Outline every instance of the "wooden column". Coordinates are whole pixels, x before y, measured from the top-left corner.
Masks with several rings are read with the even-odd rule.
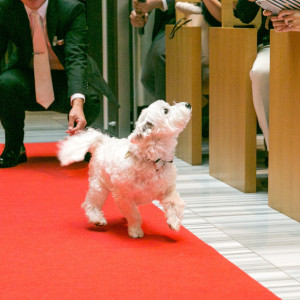
[[[298,32],[282,33],[277,33],[271,30],[271,59],[270,82],[269,119],[270,136],[269,159],[269,205],[273,208],[300,222],[300,98],[300,58],[299,54],[300,44],[300,36]]]
[[[174,25],[166,25],[166,94],[167,100],[171,105],[174,101],[179,102],[190,102],[192,106],[192,118],[187,127],[179,136],[178,145],[176,149],[176,156],[181,159],[193,165],[197,165],[202,163],[202,102],[202,89],[201,66],[201,27],[191,27],[183,26],[177,31],[173,39],[169,39],[169,35]]]
[[[210,86],[209,90],[210,100],[210,111],[209,118],[210,122],[209,157],[209,169],[210,175],[222,181],[243,192],[256,192],[256,117],[253,105],[251,85],[249,74],[257,53],[256,47],[257,29],[235,28],[210,28],[209,35],[210,39],[209,44],[210,53],[209,57],[210,75]]]

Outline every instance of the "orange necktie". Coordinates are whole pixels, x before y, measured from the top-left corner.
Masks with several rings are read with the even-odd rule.
[[[46,41],[45,35],[43,27],[43,21],[40,15],[35,11],[30,12],[30,18],[32,34],[34,55],[33,62],[35,82],[36,100],[37,102],[47,109],[51,104],[54,100],[54,94],[52,82],[48,51]]]

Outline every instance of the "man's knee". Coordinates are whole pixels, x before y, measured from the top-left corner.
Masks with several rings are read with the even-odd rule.
[[[153,90],[154,88],[154,79],[155,81],[153,74],[148,73],[144,72],[143,72],[141,76],[141,82],[146,89],[149,90]]]
[[[256,67],[253,67],[250,72],[250,77],[252,81],[252,82],[263,83],[268,82],[269,80],[269,69],[264,67],[265,66],[260,66]]]
[[[17,77],[16,73],[12,71],[6,71],[0,75],[0,88],[2,96],[1,99],[6,99],[5,95],[6,96],[13,95],[24,95],[24,87],[21,80]]]
[[[141,81],[143,85],[148,91],[152,96],[157,97],[156,94],[157,85],[158,85],[160,81],[166,81],[164,76],[165,72],[165,43],[164,34],[156,38],[153,42],[147,54],[147,56],[142,68]]]
[[[156,64],[165,64],[165,46],[159,45],[161,44],[156,44],[154,48],[153,46],[153,60],[154,60]]]

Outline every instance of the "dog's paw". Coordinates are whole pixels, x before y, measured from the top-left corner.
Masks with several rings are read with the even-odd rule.
[[[131,227],[132,228],[128,228],[128,235],[132,238],[142,238],[144,235],[144,233],[142,229],[141,228]]]
[[[100,222],[95,222],[94,225],[97,226],[103,226],[107,225],[107,221],[105,219]]]
[[[169,224],[169,228],[175,231],[179,231],[181,225],[179,224]]]
[[[107,222],[102,212],[95,208],[94,210],[90,210],[86,212],[87,217],[88,217],[89,222],[95,224],[97,226],[102,226],[107,225]]]
[[[172,220],[168,219],[170,220],[167,220],[167,224],[169,225],[170,229],[174,230],[175,231],[179,231],[181,224],[181,223],[178,218],[172,218]]]

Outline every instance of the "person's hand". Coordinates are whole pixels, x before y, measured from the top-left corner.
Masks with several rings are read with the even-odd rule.
[[[271,11],[265,10],[263,11],[263,15],[269,17],[269,18],[271,21],[275,30],[275,31],[279,32],[286,31],[286,29],[289,29],[282,18],[280,18],[276,15],[273,15]]]
[[[263,13],[263,15],[268,16],[272,16],[272,12],[268,11],[269,10],[264,10]]]
[[[146,0],[146,2],[140,2],[137,0],[133,0],[133,6],[136,12],[141,14],[145,14],[148,13],[154,9],[158,9],[156,8],[163,9],[163,7],[164,9],[162,0]]]
[[[277,15],[279,16],[272,16],[271,12],[266,10],[262,13],[266,16],[269,16],[271,21],[272,21],[275,31],[280,32],[296,31],[300,31],[300,11],[298,10],[283,10]]]
[[[73,135],[78,131],[83,130],[87,124],[83,110],[83,99],[79,98],[75,98],[72,102],[72,107],[69,113],[69,119],[68,130],[65,132],[71,134],[69,135]]]
[[[300,31],[300,10],[282,10],[278,15],[278,19],[283,19],[285,24],[288,26],[290,32],[291,31]]]
[[[148,14],[143,15],[139,14],[137,14],[135,10],[133,10],[130,15],[130,18],[132,26],[137,27],[144,27],[147,22],[148,16]]]

